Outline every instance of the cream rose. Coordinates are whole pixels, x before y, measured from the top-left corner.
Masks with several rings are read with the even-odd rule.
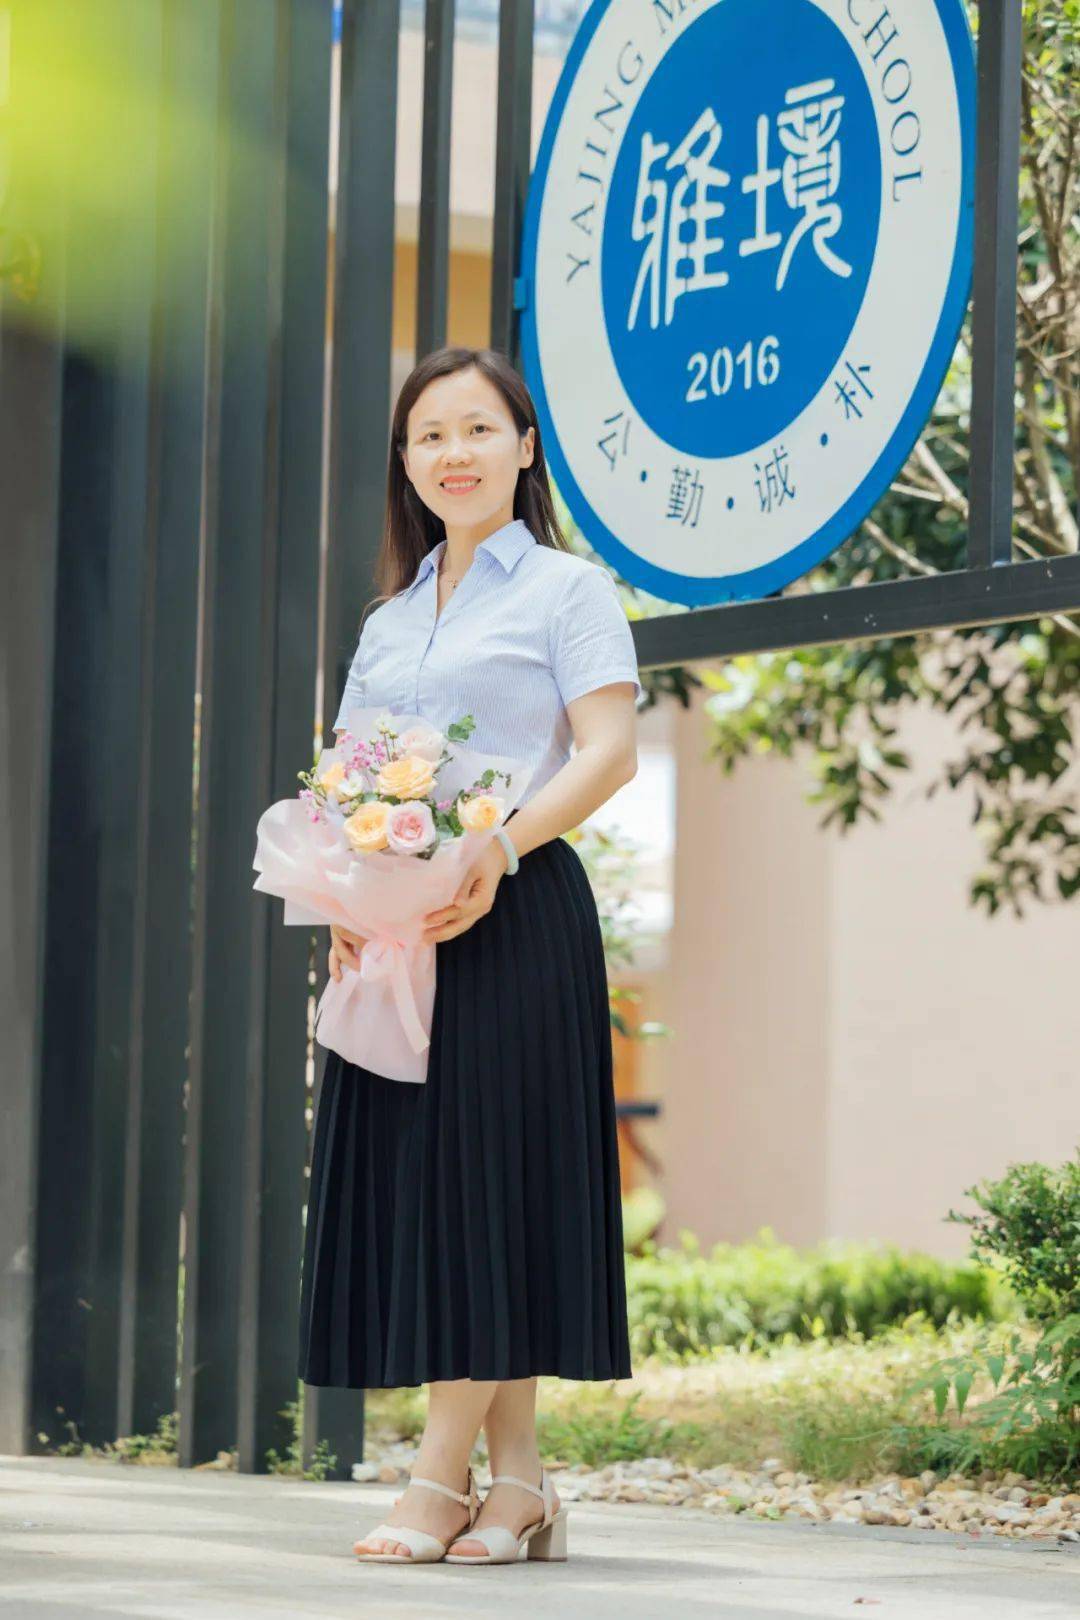
[[[503,811],[503,799],[489,794],[479,794],[469,799],[459,798],[457,802],[457,813],[462,826],[466,831],[478,832],[488,830],[501,822]]]
[[[377,775],[377,788],[380,793],[398,799],[413,799],[424,798],[432,791],[435,781],[435,771],[432,762],[414,755],[406,755],[384,765]]]
[[[354,769],[339,783],[336,790],[338,799],[342,803],[358,797],[368,789],[368,783],[363,773]]]
[[[346,838],[351,848],[357,852],[371,852],[386,848],[388,844],[388,822],[391,806],[378,801],[367,801],[359,806],[343,823]]]
[[[444,750],[446,740],[443,734],[432,727],[425,725],[411,727],[401,733],[397,740],[402,753],[433,762],[438,762]]]

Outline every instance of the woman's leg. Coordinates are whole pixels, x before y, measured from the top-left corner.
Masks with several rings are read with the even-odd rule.
[[[538,1380],[534,1377],[500,1382],[483,1418],[491,1474],[510,1473],[540,1488],[541,1466],[536,1429],[535,1407]],[[516,1485],[500,1484],[490,1487],[473,1530],[501,1524],[518,1536],[529,1524],[541,1518],[543,1510],[536,1496]],[[454,1553],[483,1556],[488,1549],[464,1532],[453,1544]],[[561,1505],[556,1494],[554,1507]]]
[[[461,1380],[432,1382],[429,1386],[428,1417],[412,1472],[464,1493],[468,1483],[468,1464],[481,1424],[498,1387],[496,1381]],[[450,1498],[421,1486],[409,1484],[383,1521],[389,1524],[407,1524],[446,1541],[468,1524],[466,1507]],[[395,1553],[404,1557],[412,1556],[407,1546],[381,1537],[354,1543],[354,1550]]]

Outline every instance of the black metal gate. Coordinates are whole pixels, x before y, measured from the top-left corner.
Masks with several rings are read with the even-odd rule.
[[[324,724],[332,717],[371,578],[382,514],[390,397],[399,0],[345,0],[341,55],[338,210],[327,264],[331,0],[108,0],[63,8],[73,59],[117,62],[140,91],[125,111],[68,133],[91,144],[117,185],[148,201],[103,225],[70,177],[45,188],[17,104],[50,3],[3,0],[11,97],[6,195],[0,197],[0,477],[3,944],[0,966],[4,1125],[0,1147],[0,1449],[20,1453],[76,1436],[92,1443],[148,1432],[177,1410],[182,1466],[237,1445],[241,1470],[259,1470],[290,1438],[280,1413],[296,1398],[295,1337],[304,1172],[309,939],[250,890],[254,826],[263,806],[290,793],[311,749],[317,692]],[[983,0],[980,31],[973,486],[967,569],[951,575],[678,613],[633,624],[643,669],[746,651],[885,636],[1080,608],[1080,557],[1013,563],[1011,538],[1021,1]],[[518,360],[515,278],[530,165],[533,0],[501,0],[490,342]],[[416,351],[446,341],[453,4],[427,0]],[[363,1452],[360,1393],[307,1390],[304,1452],[325,1438],[343,1476]],[[100,276],[103,254],[118,323],[88,339],[79,295]]]

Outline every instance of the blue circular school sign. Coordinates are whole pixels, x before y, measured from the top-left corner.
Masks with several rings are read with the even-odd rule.
[[[527,203],[521,287],[523,354],[553,475],[583,533],[626,579],[667,600],[697,604],[766,594],[798,577],[851,534],[903,464],[924,425],[946,372],[966,307],[971,275],[975,93],[973,47],[961,0],[654,0],[593,0],[567,59],[546,125]]]

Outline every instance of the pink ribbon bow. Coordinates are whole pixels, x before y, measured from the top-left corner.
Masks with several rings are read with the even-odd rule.
[[[360,977],[369,982],[389,979],[403,1029],[414,1051],[420,1053],[431,1044],[418,1012],[406,961],[407,946],[404,942],[387,935],[380,935],[367,939],[360,954]]]

